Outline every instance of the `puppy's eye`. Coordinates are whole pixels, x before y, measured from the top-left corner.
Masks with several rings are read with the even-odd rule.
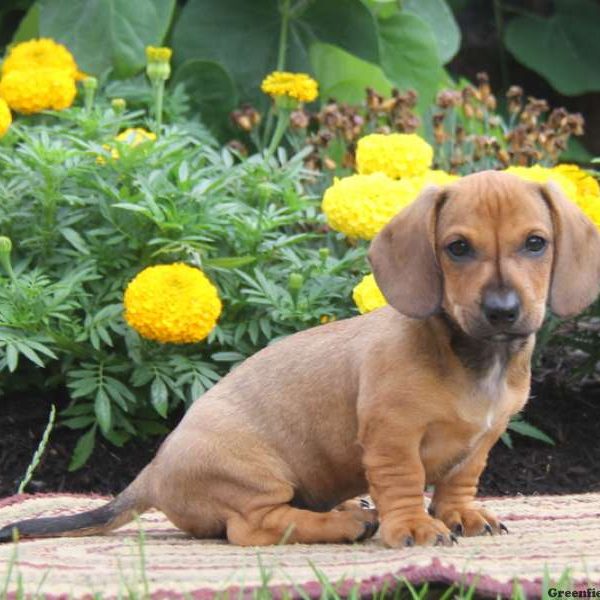
[[[456,240],[448,245],[446,248],[451,257],[458,259],[466,257],[472,253],[472,249],[468,242],[464,240]]]
[[[545,248],[547,244],[546,240],[538,235],[533,235],[528,237],[525,243],[525,249],[529,252],[534,254],[538,254],[542,253]]]

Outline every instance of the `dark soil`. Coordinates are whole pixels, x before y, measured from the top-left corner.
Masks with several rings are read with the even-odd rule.
[[[552,437],[557,444],[553,446],[513,433],[514,450],[510,449],[501,442],[493,449],[480,488],[480,495],[499,495],[565,493],[600,491],[600,386],[593,386],[574,391],[565,391],[547,377],[544,383],[537,383],[524,414],[525,419]],[[26,491],[31,492],[92,492],[102,494],[114,494],[123,489],[152,457],[162,440],[154,437],[150,442],[136,441],[118,449],[99,437],[93,454],[87,465],[72,474],[67,469],[71,453],[80,433],[63,428],[55,428],[44,456]],[[0,406],[0,497],[14,494],[39,443],[48,418],[49,399],[1,398]],[[53,398],[59,408],[64,407],[64,400]]]

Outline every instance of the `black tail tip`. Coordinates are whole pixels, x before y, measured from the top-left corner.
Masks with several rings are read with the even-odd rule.
[[[16,541],[20,538],[19,533],[16,527],[8,526],[0,529],[0,543],[7,543],[11,542]]]

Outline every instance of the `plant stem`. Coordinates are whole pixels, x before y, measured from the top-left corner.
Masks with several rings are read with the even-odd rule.
[[[289,25],[290,9],[290,0],[283,0],[281,11],[282,17],[279,41],[277,64],[276,71],[283,71],[285,67],[287,46],[287,41]]]
[[[280,107],[278,110],[276,127],[273,136],[265,154],[265,160],[269,160],[273,155],[285,133],[288,123],[289,115],[289,111]]]
[[[154,106],[155,116],[155,134],[159,137],[162,124],[163,106],[164,94],[164,90],[165,84],[164,80],[160,80],[153,83],[155,102]]]

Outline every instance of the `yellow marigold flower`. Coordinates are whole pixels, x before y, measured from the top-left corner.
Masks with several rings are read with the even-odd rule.
[[[268,75],[263,81],[260,90],[274,98],[284,96],[302,102],[310,102],[315,100],[318,95],[318,83],[307,74],[276,71]]]
[[[420,175],[424,174],[431,165],[433,160],[433,149],[426,141],[416,134],[406,134],[395,133],[391,134],[369,134],[358,141],[356,153],[356,163],[358,172],[365,175],[378,172],[384,173],[394,179]]]
[[[575,185],[577,192],[576,202],[586,215],[600,228],[600,186],[596,178],[591,175],[577,165],[571,164],[561,164],[552,169],[554,172],[566,177]]]
[[[600,228],[600,196],[584,196],[580,197],[577,203],[580,208],[597,227]]]
[[[71,106],[76,95],[76,88],[74,80],[65,70],[54,68],[40,68],[23,71],[19,70],[11,71],[2,77],[0,81],[0,96],[6,101],[10,108],[18,112],[26,114],[38,113],[45,110],[63,110]]]
[[[39,38],[20,43],[10,48],[7,56],[2,64],[2,77],[13,71],[21,71],[42,68],[54,68],[64,70],[71,77],[75,79],[81,79],[86,76],[79,71],[74,57],[65,46],[49,38]]]
[[[600,196],[600,186],[596,178],[591,175],[577,165],[573,164],[561,164],[554,167],[552,171],[568,178],[576,187],[577,193],[580,197],[591,196]]]
[[[158,47],[148,46],[145,50],[147,60],[150,62],[166,62],[170,61],[172,54],[172,49],[167,47]]]
[[[156,134],[143,128],[127,128],[116,136],[114,139],[119,142],[128,144],[129,146],[134,147],[144,143],[156,140]],[[103,144],[103,149],[110,153],[112,159],[117,160],[120,158],[120,154],[118,150],[108,144]],[[99,164],[105,164],[106,162],[104,156],[98,155],[95,160]]]
[[[3,137],[9,129],[12,122],[12,117],[11,112],[5,100],[0,98],[0,137]]]
[[[133,147],[148,141],[156,141],[156,134],[145,129],[137,127],[138,128],[127,128],[116,136],[115,141],[124,142]]]
[[[428,169],[424,174],[410,178],[418,187],[422,188],[428,185],[434,185],[443,186],[451,184],[460,179],[460,176],[448,173],[442,170],[436,170]]]
[[[206,338],[215,326],[223,307],[216,288],[201,270],[182,263],[148,267],[141,272],[128,284],[124,297],[125,315],[126,322],[145,338],[165,343],[187,343],[198,342]]]
[[[377,284],[373,274],[368,274],[353,288],[353,299],[361,314],[365,314],[388,304]]]
[[[552,181],[560,187],[565,195],[574,202],[577,200],[577,187],[570,179],[563,174],[551,168],[543,167],[539,165],[535,165],[531,167],[525,167],[513,166],[506,169],[506,172],[511,173],[520,177],[525,180],[544,184]]]
[[[420,189],[419,184],[409,179],[398,181],[393,180],[383,173],[375,173],[368,175],[354,175],[341,179],[335,179],[333,185],[325,191],[322,205],[322,209],[326,216],[329,224],[332,228],[349,236],[370,240],[403,208],[415,199]]]

